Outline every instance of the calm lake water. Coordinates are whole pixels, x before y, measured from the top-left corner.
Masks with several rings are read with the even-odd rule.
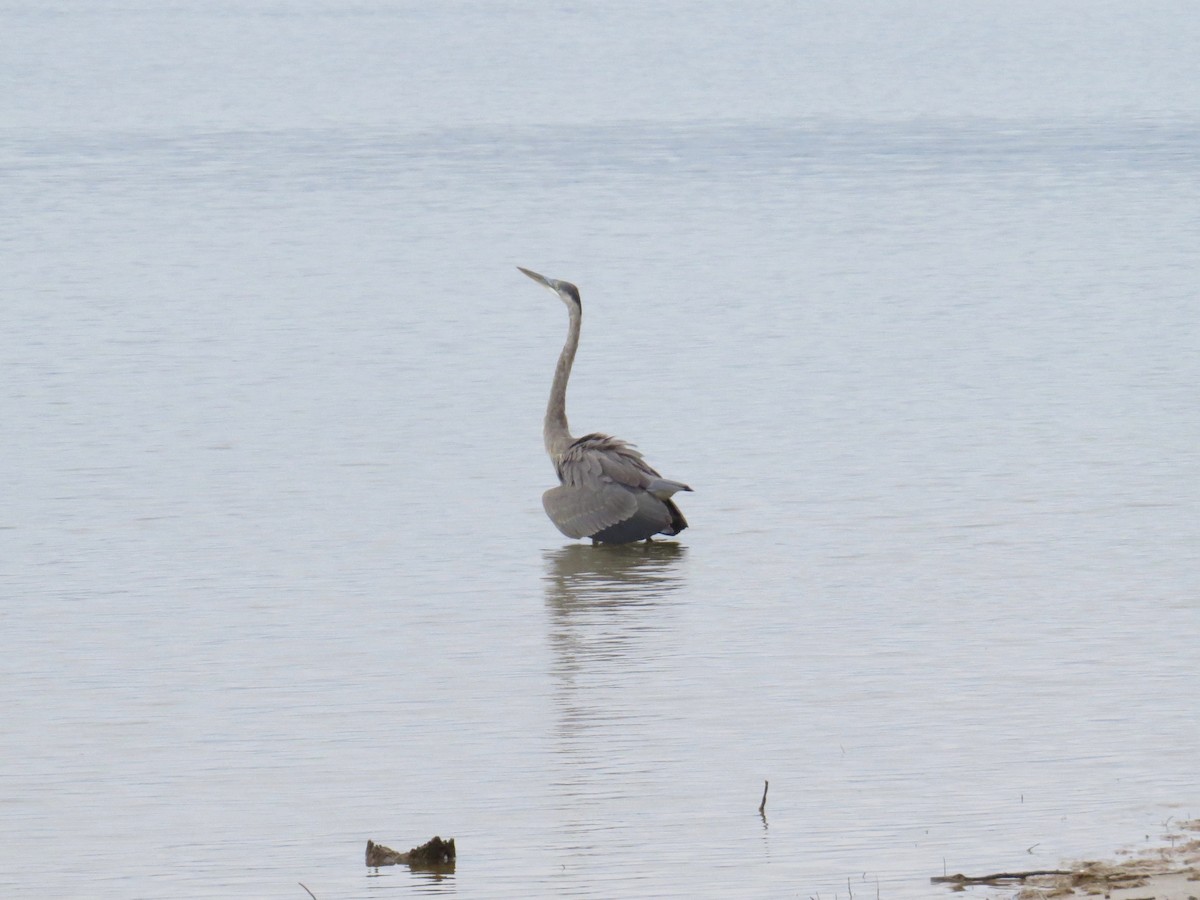
[[[1043,867],[1160,836],[1169,817],[1200,816],[1200,297],[1200,20],[1191,4],[764,4],[308,3],[4,4],[0,9],[0,256],[4,274],[0,404],[0,893],[7,897],[284,898],[332,900],[422,894],[474,897],[931,897],[930,875]],[[567,319],[560,303],[516,271],[517,264],[580,284],[587,317],[568,408],[577,434],[601,429],[637,442],[655,466],[697,489],[680,500],[693,528],[655,545],[596,549],[561,538],[539,507],[555,476],[541,446],[541,414]],[[437,834],[456,837],[461,861],[450,876],[363,867],[367,838],[404,850]]]

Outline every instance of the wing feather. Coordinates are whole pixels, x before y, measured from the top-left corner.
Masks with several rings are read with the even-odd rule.
[[[557,465],[560,480],[565,484],[580,486],[594,485],[601,481],[613,482],[637,489],[645,489],[653,480],[662,478],[658,472],[645,462],[640,452],[624,441],[602,434],[591,434],[575,441],[562,456]]]
[[[594,541],[605,543],[627,543],[646,539],[655,534],[662,533],[675,534],[670,529],[672,522],[672,516],[666,504],[651,494],[644,492],[632,492],[637,501],[637,508],[634,514],[624,520],[591,535]]]
[[[543,506],[550,519],[562,533],[572,538],[589,537],[631,517],[637,512],[638,506],[636,495],[627,489],[616,485],[595,489],[564,484],[543,493]]]

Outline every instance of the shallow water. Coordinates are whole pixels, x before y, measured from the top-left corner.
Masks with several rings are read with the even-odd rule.
[[[1042,867],[1160,833],[1167,817],[1199,814],[1194,749],[1200,736],[1200,485],[1195,247],[1200,246],[1200,134],[1193,18],[1167,3],[1116,19],[1091,3],[1050,24],[1021,4],[993,16],[948,4],[914,4],[899,13],[766,4],[754,17],[684,4],[563,8],[532,4],[338,6],[317,2],[285,6],[4,7],[0,21],[18,40],[0,70],[21,89],[0,98],[6,310],[0,414],[7,425],[0,513],[0,887],[8,897],[302,897],[301,881],[323,900],[402,892],[481,896],[930,896],[929,875]],[[553,479],[538,429],[566,314],[514,266],[578,282],[587,312],[569,408],[577,433],[603,429],[637,442],[661,471],[697,488],[680,502],[693,526],[676,541],[611,549],[574,545],[554,532],[538,501]],[[456,837],[462,860],[449,877],[362,867],[368,837],[403,850],[436,834]]]

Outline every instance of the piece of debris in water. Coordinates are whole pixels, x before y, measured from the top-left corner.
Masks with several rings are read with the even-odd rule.
[[[365,857],[367,867],[377,867],[404,864],[414,868],[453,868],[456,858],[455,839],[442,840],[438,835],[427,842],[406,852],[398,852],[368,839]]]
[[[960,873],[952,875],[931,877],[930,882],[936,884],[942,883],[960,886],[973,885],[980,885],[995,886],[1015,882],[1021,882],[1034,877],[1057,875],[1072,875],[1070,870],[1030,870],[1028,871],[995,873],[981,876],[967,876]]]

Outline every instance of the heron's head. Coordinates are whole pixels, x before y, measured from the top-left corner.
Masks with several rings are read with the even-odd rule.
[[[540,274],[518,266],[519,270],[536,282],[542,285],[560,297],[568,306],[581,310],[581,301],[578,289],[575,285],[569,282],[548,278]]]

